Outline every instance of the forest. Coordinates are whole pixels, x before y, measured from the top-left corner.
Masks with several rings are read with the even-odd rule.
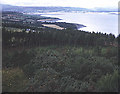
[[[29,48],[37,46],[46,46],[53,45],[62,46],[67,45],[76,47],[77,46],[85,46],[102,47],[112,46],[115,47],[119,46],[117,41],[118,41],[120,36],[119,35],[116,39],[115,36],[112,34],[105,34],[98,32],[100,33],[95,33],[85,32],[78,30],[74,30],[70,28],[64,30],[50,29],[40,29],[42,30],[31,32],[33,31],[25,32],[25,30],[21,31],[23,32],[17,32],[7,31],[6,28],[3,27],[3,44],[3,48],[18,47],[29,47]]]
[[[105,34],[98,32],[99,33],[91,32],[87,32],[70,28],[68,28],[63,30],[59,30],[50,28],[46,28],[42,29],[43,28],[35,29],[34,33],[33,31],[26,32],[25,26],[19,26],[22,28],[22,32],[13,31],[6,28],[6,24],[2,28],[2,63],[2,68],[3,66],[2,72],[3,82],[2,84],[3,88],[3,92],[118,92],[119,88],[119,78],[120,80],[118,61],[119,61],[120,35],[116,37],[112,34]]]

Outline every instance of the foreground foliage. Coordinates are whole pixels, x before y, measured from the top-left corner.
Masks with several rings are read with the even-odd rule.
[[[82,47],[75,47],[65,46],[61,47],[57,46],[50,46],[48,47],[40,47],[32,49],[27,49],[20,52],[14,51],[13,50],[11,54],[4,53],[4,57],[3,59],[4,63],[3,76],[3,91],[19,91],[22,89],[23,91],[32,92],[47,92],[45,91],[52,92],[91,92],[100,91],[107,92],[109,91],[116,92],[118,89],[117,85],[119,76],[118,74],[117,53],[117,48],[113,47],[102,47],[100,51],[102,53],[98,54],[96,50],[98,48],[94,47],[86,47],[88,48]],[[113,49],[114,50],[114,54],[109,54],[109,53],[113,53]],[[108,53],[106,49],[110,49]],[[20,85],[24,82],[24,86]],[[10,82],[13,85],[9,86]],[[22,61],[19,60],[21,56]],[[11,62],[11,67],[6,65],[10,65]],[[16,67],[20,67],[18,68],[16,70]],[[22,58],[21,55],[23,56]]]

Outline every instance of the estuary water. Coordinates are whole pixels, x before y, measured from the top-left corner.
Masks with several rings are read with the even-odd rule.
[[[73,23],[82,24],[86,26],[87,27],[79,28],[79,30],[82,30],[90,32],[100,32],[109,34],[111,33],[115,35],[116,37],[118,34],[118,16],[117,14],[103,13],[96,13],[92,12],[91,14],[91,12],[81,13],[71,13],[64,12],[62,13],[53,13],[43,14],[42,16],[52,17],[56,17],[61,19],[63,19],[56,22],[64,22]]]

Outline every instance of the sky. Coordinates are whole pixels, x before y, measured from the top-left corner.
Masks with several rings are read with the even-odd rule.
[[[55,6],[70,7],[75,7],[90,8],[101,7],[106,8],[110,7],[113,8],[117,8],[118,6],[118,1],[120,0],[1,0],[1,2],[0,0],[1,4],[6,4],[20,6]]]

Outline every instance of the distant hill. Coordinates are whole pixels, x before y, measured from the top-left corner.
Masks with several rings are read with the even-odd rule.
[[[1,4],[2,6],[2,11],[9,11],[24,12],[39,12],[43,13],[48,12],[58,12],[62,11],[66,12],[79,11],[84,11],[85,12],[90,11],[95,12],[93,11],[102,12],[112,12],[116,11],[114,12],[118,11],[118,9],[108,8],[99,8],[89,9],[85,8],[73,7],[33,7],[35,6],[31,7],[27,7],[19,6],[15,6],[3,4]]]
[[[92,11],[89,9],[84,8],[72,7],[26,7],[18,6],[14,6],[2,4],[2,11],[10,11],[23,12],[57,12],[62,11],[66,12],[75,11]]]
[[[23,10],[23,7],[15,6],[7,5],[3,4],[1,5],[2,7],[2,11],[18,11],[16,12],[20,11],[19,12]]]
[[[102,12],[117,12],[118,10],[118,8],[103,8],[97,7],[93,9],[93,11]]]

